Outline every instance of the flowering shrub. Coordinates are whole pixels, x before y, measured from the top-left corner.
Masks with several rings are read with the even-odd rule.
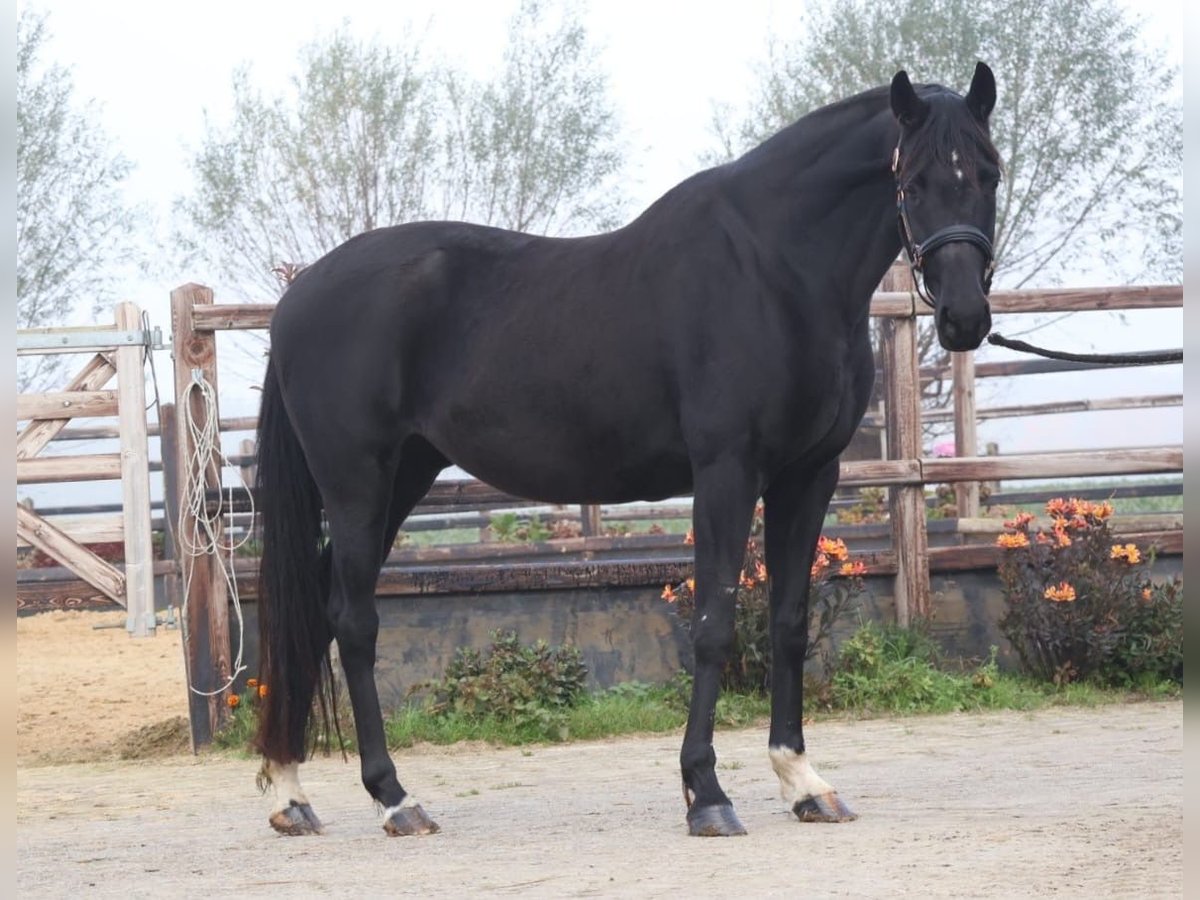
[[[1178,578],[1163,584],[1153,584],[1148,570],[1154,556],[1132,543],[1115,543],[1109,528],[1112,505],[1056,497],[1045,505],[1052,522],[1050,528],[1033,528],[1033,516],[1025,512],[1004,523],[1007,531],[996,542],[1005,552],[999,570],[1008,610],[999,623],[1028,673],[1061,684],[1084,677],[1115,685],[1129,685],[1146,679],[1182,681],[1182,581]]]
[[[722,676],[722,688],[739,693],[765,694],[770,688],[769,582],[762,542],[762,506],[756,510],[739,583],[735,613],[735,643]],[[831,633],[836,623],[853,610],[854,603],[864,590],[862,576],[866,568],[862,562],[850,562],[848,549],[842,540],[820,537],[812,566],[809,600],[809,638],[804,661],[809,660]],[[689,630],[695,609],[695,582],[691,577],[677,585],[665,585],[662,595]],[[689,531],[685,542],[694,543],[693,533]]]

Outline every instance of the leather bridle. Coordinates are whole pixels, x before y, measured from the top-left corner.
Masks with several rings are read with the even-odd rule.
[[[915,240],[909,220],[900,172],[900,146],[898,142],[893,154],[892,170],[895,179],[899,233],[909,261],[918,294],[927,305],[935,307],[934,301],[924,284],[924,263],[933,252],[949,243],[962,242],[972,244],[983,252],[985,259],[985,267],[983,275],[983,287],[985,295],[989,293],[995,266],[994,252],[992,242],[981,230],[973,226],[961,224],[950,225],[936,231],[921,241]]]

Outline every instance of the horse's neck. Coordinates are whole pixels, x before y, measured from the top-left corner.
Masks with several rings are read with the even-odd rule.
[[[901,248],[895,218],[895,196],[887,149],[896,141],[897,128],[884,100],[863,97],[863,107],[835,107],[804,118],[730,166],[728,189],[751,228],[785,265],[808,281],[815,277],[827,279],[825,287],[864,299],[864,304]]]

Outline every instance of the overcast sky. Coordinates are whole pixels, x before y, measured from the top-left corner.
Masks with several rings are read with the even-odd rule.
[[[47,12],[50,37],[42,58],[71,68],[77,101],[85,101],[116,147],[137,166],[128,184],[129,198],[148,207],[161,237],[167,233],[171,202],[191,182],[186,162],[202,136],[205,109],[220,122],[231,103],[231,73],[240,64],[250,63],[256,84],[268,93],[283,88],[296,69],[298,48],[346,21],[355,36],[388,40],[400,36],[411,21],[422,34],[426,54],[445,56],[479,73],[498,63],[515,0],[406,0],[387,4],[374,0],[236,0],[178,3],[155,0],[43,0],[19,5]],[[714,101],[740,110],[754,94],[756,63],[763,58],[769,35],[796,35],[799,4],[757,0],[662,2],[655,0],[593,0],[584,19],[600,50],[629,149],[631,215],[698,168],[700,155],[715,146],[710,126]],[[980,440],[999,440],[1002,452],[1182,442],[1182,411],[1168,409],[1133,413],[1097,413],[982,424]],[[1080,397],[1182,392],[1182,366],[1024,379],[1029,385],[980,383],[980,405]],[[1160,348],[1179,345],[1183,316],[1175,311],[1129,316],[1127,325],[1108,315],[1082,317],[1037,334],[1038,342],[1080,351]],[[149,310],[153,322],[169,332],[168,291],[186,281],[212,282],[206,273],[186,271],[163,260],[163,272],[148,278],[131,278],[126,296]],[[1129,6],[1147,18],[1146,39],[1173,64],[1182,62],[1183,3],[1130,0]],[[225,397],[233,382],[222,380],[222,402],[230,415],[254,412],[254,395],[244,391]],[[970,73],[912,73],[914,78],[950,82]],[[160,381],[169,393],[168,359],[160,357]],[[1079,285],[1113,283],[1100,272]],[[979,358],[999,358],[1002,354],[988,347]]]

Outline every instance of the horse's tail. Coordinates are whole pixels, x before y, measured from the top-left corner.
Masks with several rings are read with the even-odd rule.
[[[257,470],[255,493],[260,515],[262,547],[258,588],[257,613],[260,642],[259,675],[264,688],[254,746],[269,759],[280,762],[303,761],[320,733],[329,739],[331,710],[336,731],[337,717],[329,653],[331,631],[326,612],[329,583],[328,553],[322,551],[321,498],[283,401],[275,366],[269,361],[264,382],[257,436]],[[319,712],[320,729],[311,727],[314,691]]]

